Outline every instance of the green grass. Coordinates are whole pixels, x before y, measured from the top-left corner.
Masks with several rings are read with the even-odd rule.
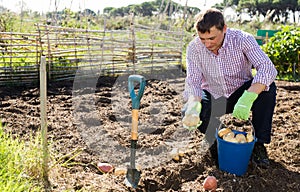
[[[32,138],[30,142],[26,142],[22,141],[18,138],[14,138],[11,133],[6,133],[0,123],[0,186],[0,191],[11,192],[21,192],[28,191],[33,192],[38,191],[42,191],[41,182],[41,172],[42,174],[41,159],[42,151],[40,148],[40,143],[39,139],[34,139]]]

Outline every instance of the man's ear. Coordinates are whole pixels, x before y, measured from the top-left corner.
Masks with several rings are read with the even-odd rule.
[[[226,33],[227,29],[227,25],[225,24],[223,28],[223,32]]]

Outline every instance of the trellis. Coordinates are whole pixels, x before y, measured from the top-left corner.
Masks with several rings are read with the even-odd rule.
[[[124,73],[142,71],[151,73],[154,71],[176,66],[180,68],[182,61],[183,31],[179,29],[167,30],[163,30],[158,27],[143,26],[132,22],[130,28],[125,30],[93,30],[69,28],[39,24],[36,24],[36,31],[32,33],[24,33],[0,32],[0,84],[5,84],[11,82],[25,83],[38,81],[39,77],[39,67],[40,59],[43,54],[46,58],[47,68],[47,75],[49,80],[54,80],[73,79],[77,70],[86,70],[96,69],[103,75],[119,75]]]

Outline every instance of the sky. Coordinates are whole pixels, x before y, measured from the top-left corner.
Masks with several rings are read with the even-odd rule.
[[[131,4],[140,4],[143,2],[150,1],[152,0],[0,0],[0,5],[11,10],[15,12],[21,12],[22,3],[23,1],[23,9],[29,9],[33,11],[43,12],[43,13],[56,10],[59,11],[65,8],[69,8],[74,11],[78,11],[86,9],[90,9],[94,11],[94,12],[98,12],[99,9],[101,13],[105,7],[114,7],[119,8],[117,7],[127,6]],[[205,8],[210,7],[215,4],[224,1],[222,0],[188,0],[188,6],[197,7],[201,9]],[[172,0],[175,2],[180,4],[185,5],[186,0]]]

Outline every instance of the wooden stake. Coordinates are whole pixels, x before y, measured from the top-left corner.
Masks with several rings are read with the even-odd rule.
[[[40,107],[41,127],[42,144],[43,154],[42,171],[44,182],[44,186],[47,192],[49,190],[50,184],[48,176],[48,162],[49,158],[47,137],[47,81],[46,62],[46,58],[45,56],[41,56],[40,71]]]

